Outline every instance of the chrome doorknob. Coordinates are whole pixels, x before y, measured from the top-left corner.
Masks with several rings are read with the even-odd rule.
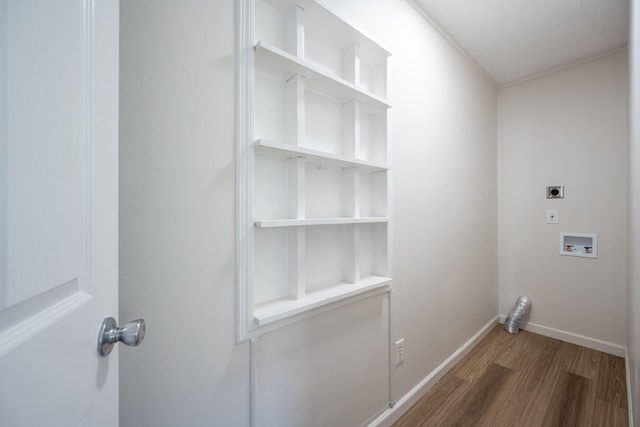
[[[118,341],[128,346],[137,346],[143,341],[146,328],[144,319],[138,319],[128,323],[121,328],[117,328],[117,322],[113,317],[105,318],[99,330],[97,348],[98,354],[102,357],[109,355],[113,347]]]

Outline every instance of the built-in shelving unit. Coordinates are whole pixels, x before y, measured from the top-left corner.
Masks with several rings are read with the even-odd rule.
[[[387,80],[389,53],[370,37],[318,0],[242,0],[239,21],[239,39],[238,176],[238,318],[239,340],[246,339],[287,323],[367,296],[389,291],[391,285],[389,208],[391,169]]]

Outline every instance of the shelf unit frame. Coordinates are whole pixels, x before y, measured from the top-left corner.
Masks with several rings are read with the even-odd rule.
[[[256,2],[261,1],[294,5],[295,0],[239,0],[237,4],[236,107],[236,198],[237,215],[236,236],[236,326],[238,342],[253,338],[290,323],[391,290],[391,189],[392,185],[390,135],[391,120],[388,100],[388,53],[357,27],[342,18],[319,0],[300,0],[291,14],[294,24],[288,31],[294,39],[285,50],[266,41],[256,40]],[[359,114],[383,114],[385,119],[383,140],[384,160],[380,161],[365,150],[367,158],[360,158],[360,124],[344,127],[344,138],[351,139],[356,144],[343,148],[344,152],[328,152],[305,146],[305,111],[304,102],[306,89],[319,93],[342,104],[344,121],[359,120]],[[360,45],[355,43],[345,55],[344,75],[335,75],[305,57],[305,8],[307,4],[317,14],[332,16],[340,25],[341,31],[363,43],[363,52],[386,55],[384,62],[385,97],[362,88],[360,84]],[[343,281],[308,292],[305,281],[305,238],[307,227],[345,227],[346,243],[344,250],[350,253],[351,266],[344,266]],[[260,230],[282,230],[288,237],[287,251],[295,256],[288,260],[288,296],[259,303],[255,301],[255,281],[256,233]],[[305,165],[308,161],[343,170],[349,178],[348,191],[354,191],[353,201],[345,208],[350,214],[344,217],[306,217]],[[257,69],[287,78],[287,102],[296,108],[287,107],[293,123],[287,128],[285,141],[254,140],[254,131]],[[273,156],[287,161],[290,205],[287,218],[255,218],[255,164],[257,155]],[[361,173],[382,174],[385,178],[385,213],[380,216],[360,216],[359,188]],[[375,268],[365,277],[360,277],[360,230],[361,226],[381,227],[369,233],[381,233],[385,246],[379,250],[384,275],[378,275]],[[371,42],[376,53],[371,53]]]

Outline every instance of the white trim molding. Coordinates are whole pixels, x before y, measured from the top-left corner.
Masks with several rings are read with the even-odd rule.
[[[628,403],[628,422],[629,427],[634,427],[633,416],[633,410],[634,406],[632,398],[631,385],[630,372],[631,374],[630,367],[630,361],[628,352],[628,348],[625,348],[625,352],[624,356],[625,360],[625,372],[626,384]]]
[[[253,305],[251,287],[253,247],[253,224],[251,212],[251,182],[246,177],[247,173],[252,167],[252,148],[251,144],[253,139],[252,112],[253,94],[253,22],[254,18],[253,1],[249,0],[238,0],[237,4],[236,73],[236,224],[236,305],[237,312],[236,335],[237,342],[243,341],[246,337],[253,318],[250,307]]]
[[[579,345],[607,353],[622,357],[625,357],[626,347],[613,343],[558,329],[533,323],[527,323],[520,328],[521,329],[574,344]],[[504,323],[506,316],[500,314],[499,319],[500,323]]]

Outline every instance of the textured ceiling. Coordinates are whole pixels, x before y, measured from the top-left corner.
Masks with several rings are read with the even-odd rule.
[[[501,87],[526,78],[605,54],[620,48],[626,44],[628,30],[629,0],[413,0],[451,38]]]

